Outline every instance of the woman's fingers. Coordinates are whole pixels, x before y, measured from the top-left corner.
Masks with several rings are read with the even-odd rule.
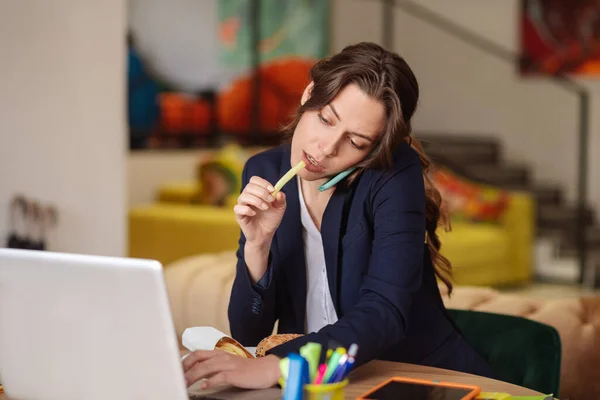
[[[274,190],[273,186],[267,181],[262,178],[255,176],[253,176],[238,198],[238,205],[243,206],[250,206],[254,207],[258,210],[268,210],[270,204],[276,200],[274,196],[271,194]],[[246,209],[238,208],[239,212],[239,215],[244,215],[251,216],[252,214]]]
[[[246,216],[251,217],[256,215],[256,211],[254,210],[249,206],[239,205],[235,205],[233,209],[235,214],[240,217],[242,217]]]
[[[241,205],[250,205],[262,210],[267,210],[269,207],[267,203],[258,197],[252,194],[248,193],[244,191],[238,198],[238,204]]]
[[[264,201],[269,203],[275,200],[276,199],[272,196],[270,191],[268,191],[265,187],[252,183],[250,183],[245,187],[244,192],[249,193],[263,200]]]
[[[188,355],[182,362],[184,372],[187,371],[198,362],[204,361],[213,358],[220,354],[216,351],[196,350]]]
[[[218,386],[224,384],[228,384],[243,388],[254,389],[265,388],[273,386],[277,381],[280,375],[280,359],[272,355],[257,359],[249,359],[218,351],[214,353],[221,353],[210,358],[206,355],[200,354],[201,361],[197,362],[187,369],[185,375],[186,383],[188,387],[201,379],[207,379],[200,384],[202,389]]]
[[[270,193],[274,192],[274,187],[269,182],[264,179],[257,176],[252,176],[249,182],[250,183],[260,186],[264,188]]]
[[[286,197],[284,193],[282,192],[278,192],[277,195],[276,200],[272,203],[273,207],[279,210],[285,210],[286,206]]]
[[[203,378],[211,379],[213,376],[223,372],[232,370],[235,366],[233,362],[226,360],[218,360],[214,362],[210,362],[213,360],[208,360],[201,362],[197,363],[185,373],[185,379],[188,387]]]
[[[227,371],[223,371],[216,373],[201,384],[200,387],[203,389],[207,389],[219,386],[224,384],[229,383],[228,378],[229,372]]]

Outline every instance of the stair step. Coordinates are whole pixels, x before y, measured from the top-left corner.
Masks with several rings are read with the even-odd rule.
[[[446,160],[461,164],[461,165],[478,164],[488,163],[493,164],[499,162],[499,157],[488,151],[471,150],[467,149],[437,144],[433,145],[424,145],[425,152],[434,162],[438,162],[443,164]]]
[[[415,137],[420,140],[427,154],[433,159],[441,160],[443,165],[443,160],[447,160],[452,162],[461,164],[484,163],[495,163],[500,160],[501,152],[501,147],[499,141],[494,138],[464,136],[452,134],[445,134],[427,133],[423,132],[421,133],[416,133]]]
[[[569,245],[560,245],[558,251],[558,256],[561,258],[579,258],[579,252],[577,246]],[[596,248],[588,248],[587,253],[588,257],[592,260],[599,260],[593,262],[600,263],[600,250]]]
[[[473,164],[465,167],[475,179],[479,181],[505,188],[509,186],[513,188],[517,186],[525,188],[531,185],[530,171],[527,167],[515,164]]]
[[[498,149],[500,148],[500,140],[491,135],[481,134],[468,134],[427,131],[417,131],[413,135],[422,141],[448,144],[452,144],[471,147],[492,147]]]
[[[589,248],[595,248],[600,249],[600,226],[594,225],[586,228],[585,232],[585,236],[586,242]],[[577,230],[572,231],[564,231],[561,240],[561,246],[575,246],[578,239]]]
[[[539,229],[556,229],[573,232],[577,229],[578,215],[578,210],[573,207],[569,207],[553,205],[545,205],[539,207],[537,211],[537,221]],[[586,226],[591,226],[595,224],[595,211],[587,209],[585,218]]]
[[[531,192],[531,183],[520,183],[517,182],[513,183],[506,183],[502,184],[501,188],[505,190],[514,191],[527,192]]]
[[[565,230],[564,228],[548,227],[538,225],[536,228],[536,233],[539,238],[550,239],[554,240],[557,243],[559,243],[564,234]]]
[[[535,183],[531,189],[533,195],[537,201],[538,207],[548,205],[559,205],[563,203],[563,192],[559,187],[553,186],[535,185]]]

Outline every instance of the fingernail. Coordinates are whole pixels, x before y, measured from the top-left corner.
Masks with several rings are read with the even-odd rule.
[[[270,194],[267,198],[268,201],[271,202],[275,200],[275,198],[271,195]]]
[[[268,205],[264,203],[261,205],[261,207],[263,210],[267,210],[268,209]]]
[[[251,215],[254,216],[256,216],[256,212],[255,211],[251,211]]]
[[[208,385],[207,384],[206,382],[202,382],[200,386],[201,389],[206,389]]]
[[[273,192],[275,190],[274,187],[273,187],[269,185],[268,187],[267,185],[267,189],[269,192]]]

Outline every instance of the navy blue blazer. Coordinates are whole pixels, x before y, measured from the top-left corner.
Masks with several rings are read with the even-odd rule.
[[[339,320],[335,323],[274,348],[269,352],[283,358],[308,342],[318,342],[325,346],[333,340],[348,348],[354,342],[359,346],[356,365],[375,359],[380,359],[434,366],[487,376],[489,372],[487,364],[465,341],[447,313],[440,295],[429,250],[425,242],[425,201],[423,173],[418,154],[404,142],[394,151],[394,171],[365,170],[352,185],[338,184],[324,211],[321,228],[330,293]],[[252,284],[244,260],[244,234],[240,236],[236,276],[233,284],[228,311],[231,336],[246,346],[256,346],[259,341],[271,334],[278,319],[278,333],[305,333],[307,283],[298,188],[293,180],[282,189],[286,193],[287,207],[271,246],[267,272],[258,284]],[[252,176],[260,176],[273,184],[291,168],[289,145],[284,145],[255,155],[248,160],[243,171],[243,188]]]

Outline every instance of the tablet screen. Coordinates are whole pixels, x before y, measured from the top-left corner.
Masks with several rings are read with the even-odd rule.
[[[392,381],[365,397],[369,399],[385,400],[398,399],[425,400],[460,400],[471,392],[471,390],[460,388],[447,387],[428,385],[411,382]]]

